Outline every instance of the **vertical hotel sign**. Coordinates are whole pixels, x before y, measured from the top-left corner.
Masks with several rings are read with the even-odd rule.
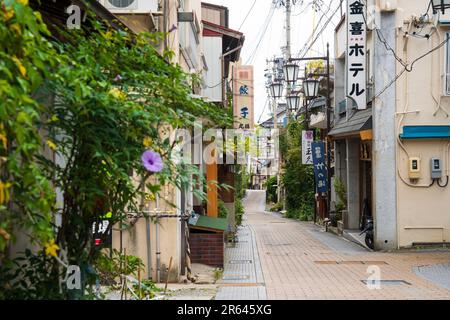
[[[367,109],[366,74],[366,25],[364,16],[365,12],[365,6],[361,0],[347,0],[347,53],[347,96],[354,100],[359,110]]]

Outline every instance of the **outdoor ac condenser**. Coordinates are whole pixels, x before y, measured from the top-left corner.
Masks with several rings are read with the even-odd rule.
[[[113,13],[148,13],[153,12],[153,13],[158,11],[158,0],[99,0],[102,5]]]

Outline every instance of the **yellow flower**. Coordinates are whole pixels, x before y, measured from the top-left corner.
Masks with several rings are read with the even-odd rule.
[[[12,9],[10,10],[6,9],[4,16],[5,14],[5,21],[7,21],[11,19],[14,15],[15,14],[13,10]]]
[[[145,137],[147,138],[144,138],[143,144],[146,148],[150,148],[153,144],[153,142],[151,138],[149,137]]]
[[[155,201],[156,200],[156,196],[153,194],[146,194],[145,196],[145,200],[149,202],[151,201]]]
[[[2,204],[8,201],[9,201],[9,193],[8,189],[11,187],[11,183],[4,183],[4,182],[0,180],[0,204]]]
[[[10,29],[14,31],[19,35],[21,35],[22,31],[20,25],[16,23],[12,24],[11,23]]]
[[[29,1],[27,0],[18,0],[18,2],[24,5],[28,5]]]
[[[55,257],[57,256],[57,252],[60,248],[59,247],[55,242],[55,240],[51,240],[50,242],[45,245],[45,253],[47,256],[51,256]]]
[[[4,149],[7,149],[7,138],[5,134],[0,133],[0,141],[2,142]]]
[[[112,33],[113,32],[109,31],[104,34],[104,38],[108,40],[112,39]]]
[[[56,151],[57,147],[55,143],[53,141],[49,140],[47,140],[46,143],[49,148],[54,151]]]
[[[116,98],[120,100],[125,100],[126,97],[126,93],[117,88],[114,88],[109,91],[109,94]]]
[[[18,58],[14,56],[12,59],[16,64],[19,69],[19,70],[23,77],[26,77],[27,75],[27,71],[25,67],[24,67],[22,63]]]

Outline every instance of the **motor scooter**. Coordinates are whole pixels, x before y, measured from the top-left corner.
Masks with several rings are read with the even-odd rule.
[[[374,248],[374,222],[372,217],[367,217],[366,220],[365,228],[364,229],[361,233],[360,235],[366,234],[365,235],[365,242],[367,246],[368,247],[373,250]]]

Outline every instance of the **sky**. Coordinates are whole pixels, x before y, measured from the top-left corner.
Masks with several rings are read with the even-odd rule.
[[[266,59],[271,59],[275,56],[282,57],[281,47],[286,44],[285,29],[285,7],[280,7],[274,10],[272,20],[267,20],[272,6],[272,0],[203,0],[207,2],[228,7],[230,12],[230,28],[238,30],[255,1],[256,2],[241,29],[246,38],[241,55],[243,64],[253,64],[255,72],[255,122],[263,121],[269,118],[270,104],[266,105],[267,97],[264,74],[267,67]],[[292,56],[297,57],[299,51],[304,47],[311,35],[315,26],[321,21],[320,26],[316,28],[316,35],[338,6],[341,0],[297,0],[297,4],[293,7],[291,32],[292,46]],[[326,56],[326,43],[330,42],[330,53],[333,58],[334,29],[340,18],[340,9],[336,14],[308,54],[310,56]],[[316,2],[321,9],[317,12],[312,9],[311,2]],[[321,19],[323,12],[328,14]],[[267,25],[266,21],[270,21]]]

